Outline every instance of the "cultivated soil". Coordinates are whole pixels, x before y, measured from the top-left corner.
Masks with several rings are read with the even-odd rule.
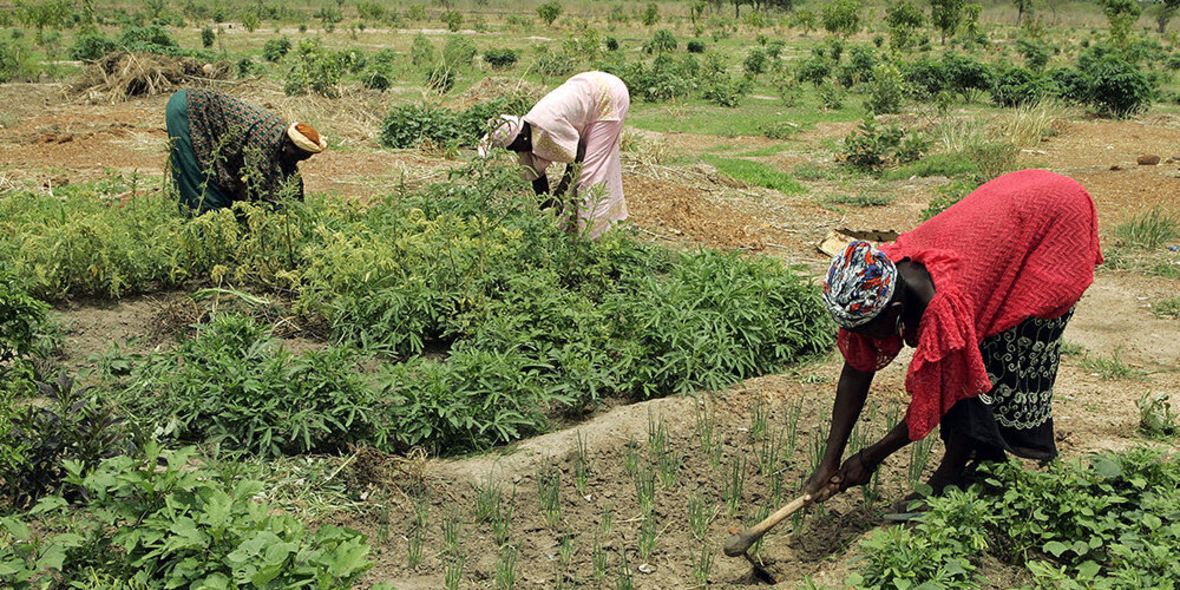
[[[602,587],[614,587],[621,571],[634,578],[634,588],[694,588],[693,570],[704,545],[712,554],[709,585],[724,589],[763,584],[747,561],[724,557],[719,548],[727,536],[794,497],[807,474],[814,441],[824,434],[841,362],[835,355],[815,364],[740,383],[726,390],[607,408],[558,431],[477,456],[452,459],[390,458],[370,450],[357,454],[345,472],[363,508],[323,518],[363,530],[375,546],[376,563],[364,583],[388,582],[403,590],[443,587],[442,524],[449,517],[462,519],[465,587],[490,588],[496,575],[498,553],[488,524],[473,521],[476,488],[496,485],[514,498],[511,536],[520,553],[516,569],[520,588],[555,588],[559,579],[592,588],[595,584],[592,557],[596,537],[610,564]],[[666,166],[644,163],[628,153],[625,189],[639,237],[683,248],[714,247],[780,257],[816,277],[827,261],[815,248],[830,228],[911,230],[942,179],[913,179],[865,187],[895,196],[888,206],[862,208],[826,205],[819,196],[834,189],[825,181],[804,181],[808,191],[791,196],[725,179],[705,165]],[[1126,271],[1100,270],[1064,335],[1084,351],[1064,358],[1057,382],[1054,411],[1059,447],[1065,459],[1139,444],[1137,400],[1147,392],[1164,392],[1180,403],[1180,322],[1151,314],[1153,301],[1175,296],[1180,282]],[[165,156],[164,106],[167,95],[113,103],[68,93],[63,86],[40,84],[0,84],[0,188],[29,187],[50,197],[64,184],[100,180],[114,174],[139,176],[136,192],[160,192]],[[1141,120],[1113,122],[1075,118],[1040,146],[1021,155],[1022,160],[1073,177],[1089,189],[1097,203],[1103,240],[1112,245],[1111,228],[1134,212],[1159,204],[1174,208],[1180,184],[1180,123],[1176,116],[1147,116]],[[905,450],[886,463],[879,477],[882,499],[870,505],[856,489],[779,526],[760,548],[759,559],[781,587],[791,588],[808,577],[822,585],[839,586],[852,567],[858,540],[883,525],[882,510],[903,493],[910,454]],[[437,180],[470,155],[448,160],[440,154],[378,148],[373,130],[356,121],[378,122],[381,112],[363,113],[381,100],[368,95],[347,97],[317,122],[339,147],[302,164],[307,189],[349,198],[372,198],[398,187]],[[102,303],[78,301],[60,305],[67,365],[81,366],[87,357],[133,338],[130,348],[141,352],[173,342],[160,328],[162,319],[186,317],[177,292]],[[649,558],[638,557],[640,522],[634,477],[625,471],[629,452],[648,462],[649,426],[666,428],[668,453],[682,461],[677,481],[656,487],[657,540]],[[788,171],[804,165],[835,167],[817,142],[847,134],[849,124],[822,125],[781,143],[781,153],[756,159]],[[799,416],[789,460],[777,462],[782,484],[776,492],[758,466],[761,442],[750,441],[755,412],[767,415],[771,436],[785,436],[792,410]],[[870,397],[878,412],[860,426],[876,437],[885,431],[885,415],[904,408],[904,357],[880,373]],[[552,463],[561,470],[561,525],[548,527],[538,499],[537,474]],[[429,516],[421,565],[407,568],[408,532],[421,489],[429,489]],[[716,137],[646,134],[645,141],[658,142],[681,162],[720,142]],[[228,91],[288,114],[302,109],[262,82],[226,86]],[[1083,368],[1084,358],[1117,356],[1139,373],[1132,379],[1107,381]],[[710,416],[724,445],[719,465],[711,465],[699,443],[697,423]],[[689,531],[689,499],[702,501],[714,518],[701,540]],[[1019,586],[1020,572],[990,561],[983,566],[992,588]],[[745,476],[740,507],[730,516],[724,501],[735,464]],[[590,461],[586,492],[574,488],[574,465],[580,440]],[[291,347],[317,346],[314,336],[293,330]],[[1154,153],[1167,163],[1139,167],[1136,157]],[[572,537],[573,557],[563,565],[559,546]],[[941,455],[941,443],[934,443],[931,467]],[[746,145],[762,146],[764,138],[750,138]]]

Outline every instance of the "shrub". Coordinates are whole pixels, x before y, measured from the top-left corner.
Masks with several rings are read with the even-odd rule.
[[[290,39],[284,35],[283,37],[275,38],[267,40],[263,48],[263,58],[269,62],[277,62],[283,59],[288,53],[292,46]]]
[[[512,68],[518,60],[518,55],[516,51],[511,49],[491,49],[484,52],[483,57],[484,62],[488,64],[494,69],[500,70]]]
[[[619,43],[617,39],[611,36],[607,36],[604,41],[604,45],[608,51],[617,51],[619,48]]]
[[[400,149],[418,147],[424,140],[444,144],[459,138],[459,126],[458,119],[451,110],[440,108],[432,108],[420,105],[406,105],[393,108],[383,121],[379,140],[383,146]]]
[[[923,12],[908,1],[904,1],[886,10],[885,22],[890,32],[891,46],[900,49],[906,49],[914,45],[914,33],[926,25],[926,18]],[[878,47],[882,43],[876,43]]]
[[[357,3],[356,7],[359,18],[367,20],[377,22],[383,21],[387,18],[388,14],[386,7],[374,1],[367,0]]]
[[[36,65],[31,48],[20,39],[10,39],[0,38],[0,84],[15,79],[32,77],[36,69]]]
[[[1049,72],[1049,77],[1057,91],[1058,97],[1067,102],[1075,104],[1083,104],[1088,102],[1090,98],[1090,82],[1082,73],[1072,69],[1060,68]]]
[[[996,76],[991,91],[993,100],[997,105],[1007,107],[1035,103],[1052,93],[1053,88],[1046,77],[1023,68],[1012,68]]]
[[[18,285],[16,280],[4,267],[0,265],[0,403],[4,400],[8,394],[28,393],[31,385],[31,372],[28,366],[24,364],[26,359],[37,352],[35,340],[41,326],[47,323],[47,305],[37,300]]]
[[[0,432],[0,445],[17,453],[6,461],[4,455],[0,456],[0,500],[7,509],[1,512],[27,510],[43,496],[57,493],[67,473],[67,462],[73,462],[75,471],[87,473],[94,469],[102,459],[116,455],[134,453],[138,444],[130,429],[111,409],[96,398],[95,392],[86,387],[79,387],[62,372],[53,383],[38,383],[38,393],[47,403],[10,409],[7,418],[11,420]]]
[[[1120,59],[1113,57],[1106,57],[1089,70],[1090,86],[1089,96],[1091,104],[1100,114],[1119,118],[1130,117],[1147,111],[1153,100],[1153,89],[1147,78],[1139,69]]]
[[[749,93],[751,84],[745,79],[735,79],[727,75],[712,75],[702,87],[702,98],[721,106],[731,108],[739,107],[742,98]]]
[[[822,108],[829,110],[841,110],[844,105],[844,101],[846,97],[846,92],[835,84],[825,81],[816,88]]]
[[[389,66],[381,64],[374,64],[374,66],[366,73],[362,79],[362,83],[363,87],[373,90],[384,91],[392,87],[392,75]]]
[[[972,57],[952,53],[948,53],[943,56],[942,61],[946,89],[961,94],[965,94],[972,90],[987,91],[992,88],[994,75],[990,66]]]
[[[152,356],[131,374],[127,404],[148,420],[160,425],[167,437],[186,442],[216,442],[225,448],[266,456],[315,452],[339,452],[354,442],[373,442],[379,431],[373,396],[356,367],[359,358],[348,348],[331,348],[295,356],[278,347],[278,341],[252,318],[223,315],[200,327],[196,336],[182,343],[177,349]]]
[[[758,48],[753,48],[747,55],[743,63],[743,67],[746,73],[753,77],[766,72],[768,60],[765,50]]]
[[[865,118],[859,127],[844,139],[839,158],[842,163],[864,171],[880,171],[888,166],[915,161],[929,148],[929,141],[920,133],[907,133],[905,129],[895,124],[885,126],[878,123],[873,118]]]
[[[182,53],[176,41],[163,27],[154,25],[147,27],[130,27],[125,29],[120,37],[119,46],[123,49],[130,52],[151,53],[174,56]]]
[[[444,46],[442,54],[444,63],[450,67],[455,68],[469,66],[477,53],[477,49],[474,43],[469,37],[461,35],[456,35],[450,37]]]
[[[641,16],[641,22],[648,27],[653,26],[660,21],[659,7],[655,2],[647,4]]]
[[[284,87],[284,92],[288,95],[300,95],[310,91],[325,97],[334,98],[339,95],[338,85],[347,67],[347,54],[333,52],[325,49],[318,40],[304,39],[299,42],[295,65],[289,70]]]
[[[202,27],[201,36],[202,47],[207,49],[212,47],[212,46],[216,40],[216,34],[212,28],[208,26]]]
[[[551,26],[556,19],[563,13],[563,8],[561,4],[555,1],[542,4],[535,9],[540,19],[545,22],[546,25]]]
[[[928,100],[948,88],[947,71],[942,65],[926,56],[922,56],[909,62],[904,65],[904,78],[911,93],[916,97]]]
[[[1043,70],[1051,57],[1051,52],[1043,43],[1026,39],[1019,39],[1016,46],[1018,52],[1025,58],[1026,67],[1032,71],[1039,72]]]
[[[464,21],[463,14],[457,11],[451,10],[442,14],[442,22],[444,22],[450,32],[458,32],[461,28]]]
[[[824,28],[829,32],[847,37],[858,32],[861,28],[860,12],[863,4],[858,0],[833,0],[823,6],[821,19]]]
[[[801,61],[797,67],[795,74],[796,78],[801,82],[809,82],[817,86],[823,83],[831,73],[832,69],[832,63],[826,56],[814,55],[805,60]]]
[[[423,34],[419,32],[414,38],[411,49],[411,63],[415,66],[425,66],[433,64],[435,60],[435,50],[433,45],[427,37]]]
[[[644,52],[658,54],[675,52],[679,43],[672,32],[666,29],[662,29],[657,31],[649,41],[644,44]]]
[[[687,51],[690,53],[704,53],[706,50],[706,45],[704,41],[694,39],[687,42]],[[1175,69],[1180,69],[1179,67]]]
[[[869,94],[865,101],[865,108],[873,113],[880,114],[896,113],[900,111],[904,95],[904,88],[901,74],[896,67],[890,64],[882,64],[873,68],[873,76]]]
[[[83,33],[78,36],[68,52],[71,59],[90,62],[98,60],[116,49],[116,45],[114,41],[100,34],[92,33]]]

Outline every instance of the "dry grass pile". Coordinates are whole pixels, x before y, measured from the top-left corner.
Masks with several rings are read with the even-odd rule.
[[[114,52],[108,55],[85,69],[72,87],[76,93],[88,93],[91,97],[103,96],[112,103],[139,96],[149,96],[171,92],[182,86],[196,84],[203,81],[229,78],[231,67],[226,63],[208,64],[189,57],[176,58],[153,54]]]
[[[546,93],[546,89],[540,85],[521,79],[499,76],[492,76],[480,80],[467,90],[455,98],[446,106],[458,110],[465,110],[476,104],[519,93],[529,97],[535,101],[543,97]]]

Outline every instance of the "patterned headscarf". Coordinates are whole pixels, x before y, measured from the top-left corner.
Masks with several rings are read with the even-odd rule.
[[[863,325],[874,319],[888,304],[893,295],[897,277],[896,265],[883,253],[864,241],[856,241],[849,244],[844,251],[833,259],[824,283],[823,300],[834,320],[841,328],[850,329]]]
[[[482,158],[488,157],[494,147],[506,148],[514,142],[523,127],[523,121],[521,117],[506,114],[488,121],[489,126],[496,125],[491,133],[484,135],[478,146],[478,155]]]

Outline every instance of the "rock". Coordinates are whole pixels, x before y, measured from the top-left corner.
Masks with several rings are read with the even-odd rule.
[[[1122,170],[1121,169],[1121,168],[1118,164],[1114,164],[1110,166],[1109,170],[1114,171]]]
[[[1149,154],[1138,156],[1137,162],[1139,166],[1153,166],[1158,165],[1160,161],[1159,155]]]

